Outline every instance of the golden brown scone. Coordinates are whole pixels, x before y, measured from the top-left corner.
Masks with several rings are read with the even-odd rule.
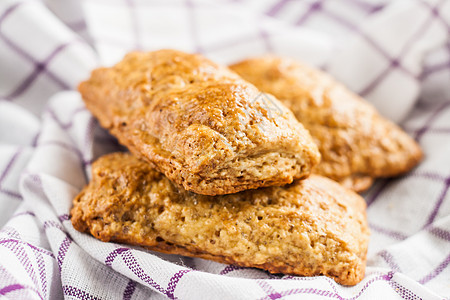
[[[207,195],[227,194],[260,187],[289,184],[294,180],[307,177],[312,169],[320,160],[320,154],[310,135],[289,111],[273,97],[262,94],[253,86],[225,67],[216,64],[199,55],[188,54],[173,50],[162,50],[148,53],[135,52],[129,54],[114,67],[94,69],[90,79],[80,84],[79,88],[87,107],[99,120],[102,126],[106,128],[136,155],[147,160],[170,179],[188,190]]]
[[[88,232],[102,241],[112,241],[144,246],[150,249],[167,253],[198,257],[241,266],[261,268],[273,273],[282,273],[306,276],[326,275],[345,285],[353,285],[359,282],[364,276],[369,234],[366,218],[364,200],[357,194],[324,177],[313,175],[307,179],[282,187],[273,187],[220,196],[208,196],[192,193],[176,187],[172,182],[145,162],[130,154],[116,153],[101,157],[92,166],[92,180],[76,198],[71,213],[72,225],[79,231]]]
[[[323,72],[302,64],[294,60],[270,56],[245,60],[230,67],[233,70],[264,92],[272,94],[292,110],[297,119],[308,129],[319,147],[322,158],[321,162],[313,172],[332,178],[347,187],[357,191],[362,191],[371,186],[373,178],[395,176],[408,171],[416,165],[422,158],[422,153],[418,144],[396,125],[380,116],[374,107]]]

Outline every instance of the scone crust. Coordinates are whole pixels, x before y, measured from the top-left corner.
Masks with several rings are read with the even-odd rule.
[[[92,165],[92,181],[76,198],[71,213],[72,225],[79,231],[88,232],[102,241],[113,241],[142,246],[162,252],[204,258],[220,262],[265,269],[273,273],[281,273],[305,276],[326,275],[345,285],[353,285],[361,281],[364,276],[369,234],[366,218],[364,200],[353,192],[326,178],[316,175],[283,187],[272,187],[220,196],[207,196],[192,193],[179,188],[147,163],[130,154],[116,153],[101,157]]]
[[[225,67],[216,64],[201,56],[173,50],[161,50],[152,52],[134,52],[126,55],[124,59],[113,67],[95,69],[88,80],[79,84],[79,89],[88,109],[99,119],[101,125],[106,128],[136,155],[151,163],[171,180],[188,190],[207,195],[227,194],[260,187],[287,184],[294,180],[307,177],[321,157],[310,135],[296,119],[291,112],[272,96],[263,94],[256,88]]]
[[[314,169],[315,173],[334,179],[347,187],[357,191],[365,190],[372,184],[373,178],[396,176],[410,170],[422,159],[422,152],[418,144],[396,125],[379,115],[373,106],[323,72],[291,59],[272,56],[265,56],[245,60],[230,67],[233,70],[264,92],[272,94],[292,110],[297,119],[309,130],[321,153],[322,157],[321,163]]]

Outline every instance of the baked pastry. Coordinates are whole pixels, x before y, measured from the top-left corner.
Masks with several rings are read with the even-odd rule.
[[[89,232],[95,237],[105,242],[112,241],[143,246],[149,249],[167,253],[198,257],[241,266],[261,268],[273,273],[283,273],[307,276],[326,275],[345,285],[353,285],[359,282],[364,276],[369,234],[365,210],[365,201],[357,194],[324,177],[313,175],[306,179],[281,187],[272,187],[213,197],[192,193],[178,187],[147,163],[130,154],[124,153],[113,153],[100,158],[92,165],[92,180],[74,200],[71,217],[74,228],[83,232]]]
[[[314,172],[331,178],[356,191],[362,191],[368,188],[376,177],[391,177],[406,172],[415,166],[422,159],[422,153],[418,144],[396,125],[380,116],[374,107],[324,73],[294,60],[270,56],[247,59],[231,66],[234,71],[264,92],[272,94],[292,110],[297,119],[309,130],[319,148],[322,158],[320,164],[315,168]]]
[[[270,95],[265,95],[225,67],[218,65],[199,55],[188,54],[173,50],[162,50],[148,53],[136,52],[128,54],[121,62],[110,68],[100,68],[93,71],[90,79],[80,84],[79,89],[88,109],[99,119],[101,125],[106,128],[136,155],[151,163],[171,180],[188,190],[207,195],[227,194],[260,187],[289,184],[294,180],[307,177],[312,169],[320,160],[320,154],[308,132],[282,104]]]

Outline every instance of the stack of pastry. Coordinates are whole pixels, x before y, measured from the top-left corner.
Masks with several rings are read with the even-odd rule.
[[[203,57],[172,50],[162,50],[148,53],[132,52],[114,67],[94,70],[89,80],[80,84],[79,89],[88,108],[98,119],[131,153],[114,153],[99,158],[92,166],[92,180],[74,200],[71,218],[74,227],[103,241],[113,241],[142,246],[161,252],[204,258],[220,262],[264,269],[270,272],[307,276],[326,275],[344,285],[354,285],[364,277],[369,231],[367,225],[364,200],[355,192],[368,188],[375,177],[392,176],[408,171],[420,160],[422,154],[419,146],[399,128],[379,115],[374,108],[323,73],[291,60],[269,57],[246,60],[230,67],[220,66]]]

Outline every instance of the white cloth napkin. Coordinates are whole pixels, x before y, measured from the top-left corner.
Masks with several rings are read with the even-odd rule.
[[[210,1],[62,0],[30,1],[1,0],[0,7],[0,296],[13,299],[138,299],[144,298],[213,299],[437,299],[450,296],[450,140],[450,1],[416,0],[377,1],[373,0],[306,1],[272,0]],[[382,114],[401,124],[423,147],[426,159],[414,170],[401,178],[380,180],[364,195],[368,204],[368,217],[372,232],[365,280],[353,287],[340,286],[327,277],[300,277],[272,275],[260,270],[230,266],[205,260],[155,253],[136,247],[102,242],[74,230],[68,217],[72,200],[89,179],[91,162],[102,154],[122,149],[110,135],[100,128],[75,91],[60,91],[73,89],[95,66],[115,64],[127,51],[135,49],[155,50],[160,48],[175,48],[191,52],[200,52],[219,62],[230,63],[251,56],[271,52],[300,59],[325,69],[376,105]]]

